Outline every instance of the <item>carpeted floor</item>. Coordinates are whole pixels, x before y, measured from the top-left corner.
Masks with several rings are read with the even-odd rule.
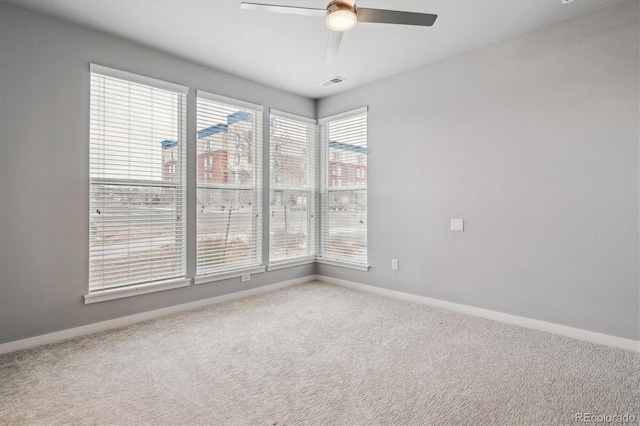
[[[276,425],[315,424],[355,425],[574,424],[575,413],[640,415],[640,354],[577,341],[567,338],[319,283],[309,283],[72,340],[0,356],[0,424],[101,424]]]

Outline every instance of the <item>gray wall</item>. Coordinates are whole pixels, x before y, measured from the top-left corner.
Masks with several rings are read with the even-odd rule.
[[[158,52],[0,3],[0,343],[201,299],[308,275],[315,273],[312,265],[254,275],[249,283],[240,283],[241,278],[88,305],[84,305],[82,296],[88,292],[88,211],[89,63],[96,63],[188,86],[192,89],[200,89],[315,118],[315,102],[172,57]],[[191,219],[188,233],[192,242],[195,234],[195,194],[191,190],[188,215]],[[194,99],[190,96],[188,134],[195,135]],[[195,149],[191,145],[187,155],[192,165],[195,161]],[[191,168],[188,178],[195,184],[195,170]],[[190,253],[193,260],[194,244],[190,244]]]
[[[639,1],[629,0],[614,6],[319,101],[319,118],[368,104],[369,108],[369,216],[368,223],[370,271],[366,273],[318,264],[319,274],[638,340],[640,336],[639,233]],[[449,231],[450,218],[465,218],[465,233]],[[390,270],[392,257],[400,259],[400,271]]]

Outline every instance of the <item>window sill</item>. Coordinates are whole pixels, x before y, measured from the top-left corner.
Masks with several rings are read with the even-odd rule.
[[[370,269],[370,265],[351,263],[344,262],[333,260],[320,258],[316,258],[315,261],[316,263],[323,264],[345,268],[357,270],[366,272]]]
[[[249,275],[254,274],[261,273],[265,272],[266,268],[265,266],[260,266],[258,267],[254,267],[235,270],[231,271],[198,276],[194,278],[194,284],[197,285],[233,278],[240,277],[243,275]]]
[[[268,265],[267,270],[272,271],[293,267],[309,264],[315,263],[317,259],[313,258],[304,258],[300,259],[278,263]]]
[[[175,279],[155,282],[113,289],[100,290],[92,292],[84,296],[84,304],[90,304],[110,300],[140,295],[155,292],[191,286],[191,278],[179,278]]]

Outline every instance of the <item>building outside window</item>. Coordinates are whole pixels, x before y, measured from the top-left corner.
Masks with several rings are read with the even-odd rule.
[[[211,169],[213,166],[213,157],[209,156],[205,156],[203,159],[203,164],[205,169]]]

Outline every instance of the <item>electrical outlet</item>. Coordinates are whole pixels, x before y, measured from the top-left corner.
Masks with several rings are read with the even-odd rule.
[[[245,282],[250,281],[251,277],[248,273],[247,275],[242,275],[241,278],[241,282]]]
[[[398,270],[398,259],[392,259],[391,266],[392,270]]]

